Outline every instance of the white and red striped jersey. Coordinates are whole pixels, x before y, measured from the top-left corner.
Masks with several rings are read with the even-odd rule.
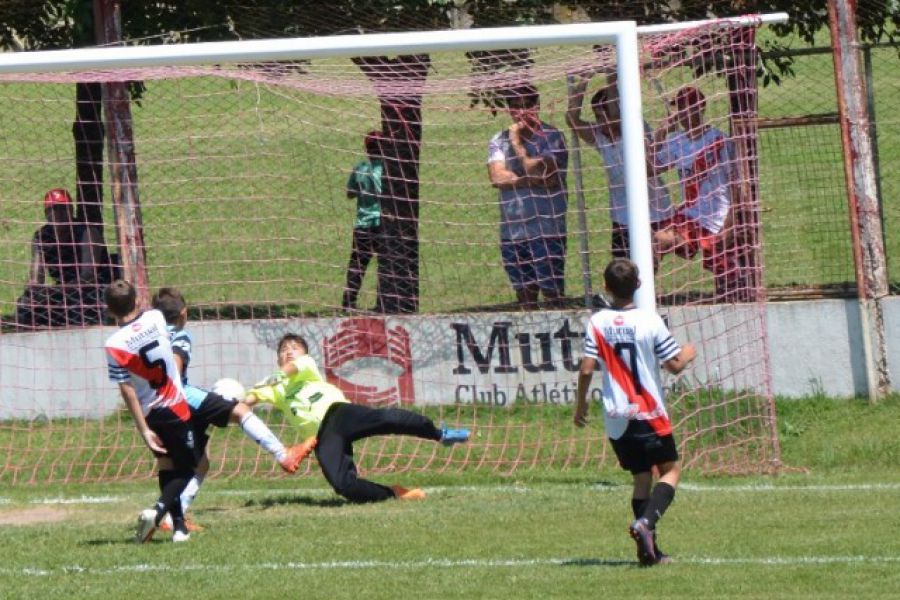
[[[654,311],[630,308],[626,309],[602,309],[590,318],[585,335],[585,356],[599,361],[603,368],[603,397],[605,426],[608,437],[618,439],[623,435],[630,420],[646,420],[658,435],[668,435],[673,431],[665,406],[657,362],[664,362],[678,355],[681,349],[659,315]]]
[[[145,416],[153,407],[169,407],[181,416],[189,413],[185,395],[175,361],[169,335],[163,314],[157,310],[148,310],[110,336],[105,343],[109,380],[116,384],[129,383],[134,387]]]

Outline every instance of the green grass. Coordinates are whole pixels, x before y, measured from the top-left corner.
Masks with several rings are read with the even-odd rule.
[[[174,593],[193,598],[360,598],[390,598],[412,594],[421,598],[537,598],[624,597],[887,598],[900,586],[900,529],[896,517],[900,448],[893,426],[900,417],[900,397],[894,396],[878,405],[819,397],[778,403],[780,436],[786,468],[780,475],[765,477],[706,477],[687,471],[675,502],[660,524],[661,544],[678,562],[649,570],[637,567],[632,543],[625,532],[629,516],[629,476],[613,468],[533,469],[502,477],[486,472],[378,474],[377,481],[425,486],[430,498],[423,502],[353,506],[336,499],[319,476],[297,478],[209,479],[194,505],[194,517],[207,528],[185,545],[174,546],[160,533],[148,545],[136,546],[129,540],[132,518],[154,498],[154,481],[92,485],[16,486],[3,491],[0,505],[0,584],[7,598],[120,598]]]

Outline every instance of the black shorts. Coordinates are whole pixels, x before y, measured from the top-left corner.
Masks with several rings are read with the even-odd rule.
[[[610,440],[620,465],[623,469],[635,474],[651,471],[653,466],[678,460],[678,454],[673,434],[659,436],[645,420],[632,420],[629,424],[624,434],[619,438]]]
[[[195,444],[198,457],[202,457],[209,440],[209,436],[206,432],[210,425],[222,428],[228,427],[231,414],[237,404],[236,400],[227,399],[213,392],[209,392],[198,408],[191,407],[191,412],[195,435]]]
[[[198,463],[194,427],[194,423],[190,420],[184,420],[169,408],[156,407],[150,410],[145,419],[148,425],[158,436],[167,452],[166,454],[153,453],[159,458],[166,457],[171,459],[176,470],[194,470]]]

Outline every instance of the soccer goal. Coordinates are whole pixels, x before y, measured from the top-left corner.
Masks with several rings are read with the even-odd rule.
[[[759,472],[778,467],[779,457],[765,341],[756,138],[756,29],[778,15],[645,27],[626,22],[74,50],[0,55],[0,100],[4,104],[0,244],[0,446],[3,482],[92,481],[148,476],[153,462],[123,410],[116,388],[105,379],[101,270],[86,264],[77,247],[86,228],[108,271],[137,282],[145,299],[159,286],[177,286],[187,298],[194,349],[191,382],[205,387],[226,376],[250,385],[274,370],[274,344],[285,331],[304,334],[323,373],[356,403],[412,406],[440,421],[473,428],[474,441],[449,453],[425,443],[372,439],[358,449],[361,468],[370,471],[483,469],[506,473],[537,466],[572,467],[611,461],[598,417],[589,431],[575,430],[570,420],[585,320],[602,297],[602,269],[614,252],[628,251],[643,273],[639,304],[659,307],[678,337],[696,343],[700,357],[690,374],[668,382],[669,404],[687,467],[716,472]],[[729,175],[714,191],[729,195],[728,235],[700,235],[695,246],[660,254],[657,234],[710,192],[696,175],[714,167]],[[668,122],[677,130],[676,110],[698,115],[696,126],[723,134],[697,155],[703,163],[647,169],[663,152],[644,136]],[[511,186],[497,180],[490,164],[515,148],[509,132],[514,110],[541,121],[518,141],[551,165]],[[214,474],[275,474],[275,467],[240,435],[221,430],[210,443]],[[579,131],[603,132],[593,100],[599,94],[615,107],[617,151],[585,142]],[[533,272],[530,260],[500,242],[548,236],[551,272]],[[538,215],[507,208],[515,186],[531,186]],[[512,282],[534,276],[543,290],[532,303]],[[45,223],[57,208],[72,211],[64,226]],[[273,412],[269,420],[287,443],[294,435]],[[69,201],[46,194],[57,187],[69,190]],[[672,207],[660,209],[661,193]]]

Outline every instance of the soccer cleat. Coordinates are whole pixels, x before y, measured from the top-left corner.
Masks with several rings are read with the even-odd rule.
[[[657,537],[655,529],[653,533],[654,551],[657,558],[657,564],[670,564],[674,561],[671,557],[660,549],[657,543]]]
[[[295,473],[302,461],[310,454],[317,444],[317,437],[310,437],[298,445],[292,446],[286,449],[285,456],[279,462],[282,469],[288,473]]]
[[[642,566],[651,566],[658,563],[658,559],[655,552],[653,533],[648,524],[646,519],[640,518],[633,522],[629,528],[629,533],[636,543],[637,548],[638,558]]]
[[[172,541],[175,543],[187,542],[190,538],[190,532],[186,531],[175,531],[173,534]]]
[[[173,532],[173,523],[170,514],[167,513],[158,526],[159,530],[163,532]],[[203,527],[193,522],[192,520],[185,518],[185,525],[188,532],[199,532],[204,530]]]
[[[173,522],[170,514],[166,513],[163,518],[159,523],[158,527],[161,532],[173,532]]]
[[[421,488],[416,488],[408,489],[398,485],[390,486],[397,499],[404,500],[423,500],[426,498],[426,494]]]
[[[138,544],[142,544],[150,540],[157,527],[156,522],[157,511],[153,509],[145,509],[139,515],[135,532],[134,541]]]
[[[467,429],[448,429],[445,424],[442,424],[441,429],[441,437],[440,442],[445,446],[451,446],[458,443],[463,443],[468,441],[470,436],[470,431]]]

